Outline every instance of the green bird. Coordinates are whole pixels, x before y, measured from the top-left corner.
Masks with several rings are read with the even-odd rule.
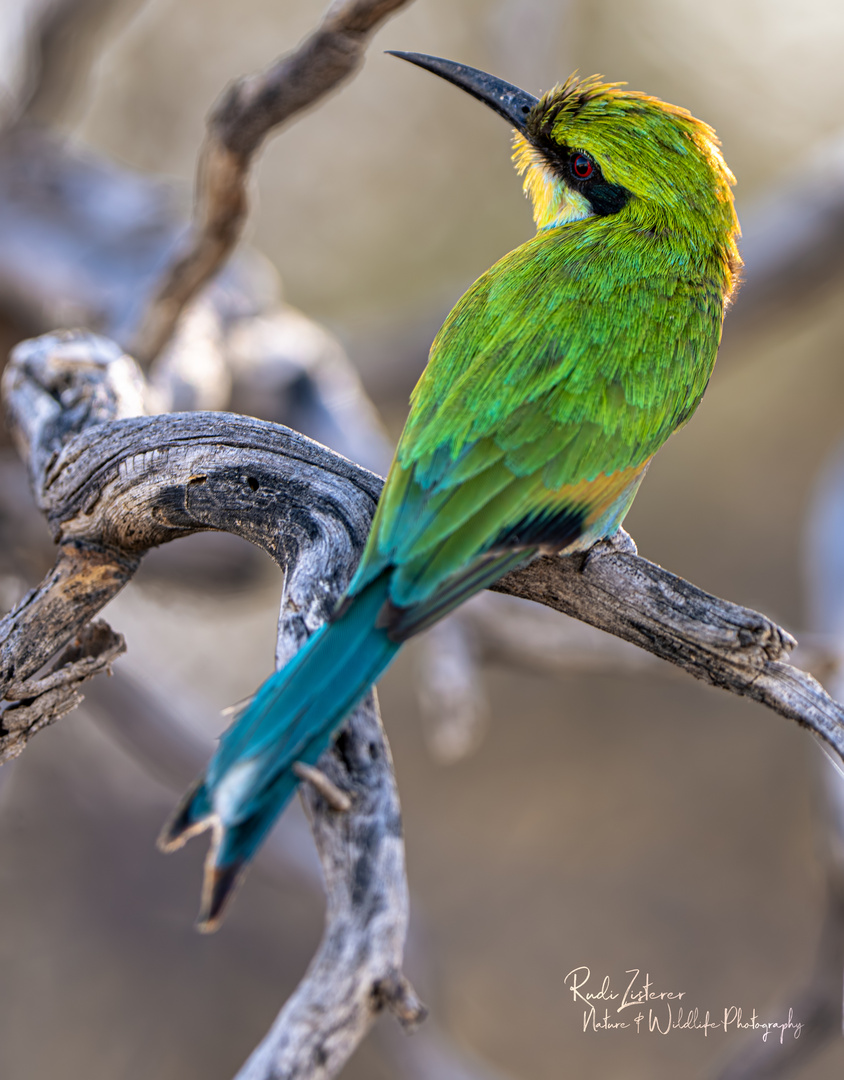
[[[161,835],[166,851],[208,827],[215,833],[206,864],[199,928],[213,929],[241,873],[296,787],[295,762],[316,763],[340,725],[407,640],[510,571],[541,554],[580,551],[618,530],[655,452],[697,409],[714,367],[725,309],[740,270],[731,176],[712,129],[681,108],[594,78],[572,78],[537,98],[499,79],[461,64],[415,53],[394,53],[456,84],[498,112],[516,130],[514,160],[533,205],[537,234],[482,275],[454,307],[434,341],[391,466],[359,567],[332,617],[282,670],[272,675],[222,738],[214,756]]]

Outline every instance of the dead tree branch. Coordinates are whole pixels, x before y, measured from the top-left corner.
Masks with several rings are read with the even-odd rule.
[[[277,659],[282,664],[326,617],[358,560],[381,488],[380,478],[289,429],[237,415],[200,413],[142,416],[143,377],[118,347],[83,333],[65,333],[28,341],[15,350],[3,380],[10,427],[29,468],[36,498],[60,547],[56,569],[0,623],[0,694],[10,704],[26,691],[27,720],[3,732],[3,758],[18,754],[34,731],[57,715],[52,694],[79,681],[81,662],[106,665],[111,656],[104,644],[60,659],[46,679],[35,676],[131,577],[146,549],[205,528],[235,532],[263,548],[286,570]],[[318,767],[353,804],[347,813],[336,812],[310,784],[303,792],[325,872],[329,897],[327,933],[306,977],[240,1076],[250,1080],[274,1076],[328,1077],[334,1075],[382,1007],[389,1007],[408,1023],[420,1018],[422,1010],[400,973],[408,908],[398,796],[373,694],[349,721]],[[538,601],[629,641],[706,681],[754,699],[814,730],[844,756],[844,711],[810,676],[786,663],[794,639],[762,615],[709,595],[637,555],[631,539],[624,534],[580,556],[540,559],[503,579],[496,589]]]
[[[817,733],[844,758],[844,707],[832,699],[813,677],[788,663],[787,657],[797,643],[790,634],[763,615],[712,595],[638,556],[632,539],[621,530],[613,540],[600,542],[583,555],[562,558],[540,558],[526,568],[509,573],[493,590],[530,598],[608,632],[674,664],[703,681],[754,699]]]
[[[119,419],[142,401],[124,366],[132,363],[115,348],[83,335],[48,335],[19,347],[4,379],[10,425],[30,466],[36,497],[61,547],[57,569],[3,623],[1,686],[27,678],[61,648],[129,578],[145,549],[203,528],[228,529],[260,545],[282,564],[294,550],[302,514],[315,515],[326,532],[325,546],[339,543],[338,519],[356,552],[363,541],[382,482],[378,477],[287,429],[235,415],[194,413]],[[844,757],[844,711],[813,678],[786,662],[795,640],[765,616],[712,596],[638,556],[630,538],[623,533],[579,556],[540,559],[500,581],[495,590],[532,599],[620,637],[712,684],[752,698],[815,731]],[[336,595],[350,569],[336,551],[323,555],[321,609]],[[310,629],[321,614],[299,607],[300,621]],[[81,361],[86,342],[99,363]],[[119,382],[123,389],[103,389],[96,380]],[[272,533],[264,519],[273,516]]]
[[[148,548],[201,529],[224,529],[246,537],[269,552],[287,572],[277,646],[281,664],[323,620],[357,563],[381,485],[379,478],[285,428],[226,414],[126,415],[143,407],[138,369],[115,346],[86,334],[64,333],[20,345],[3,378],[11,430],[28,465],[37,500],[60,546],[56,569],[0,623],[0,694],[7,699],[23,685],[29,689],[27,723],[2,731],[4,759],[18,754],[34,731],[57,715],[52,695],[79,679],[78,657],[56,666],[47,686],[27,681],[127,582]],[[319,763],[320,771],[353,802],[348,813],[337,814],[308,784],[303,794],[324,869],[328,899],[326,933],[308,973],[246,1068],[243,1076],[329,1077],[335,1075],[383,1007],[391,1008],[405,1024],[420,1020],[424,1011],[400,973],[408,910],[400,811],[389,750],[372,693],[345,725],[342,736]],[[137,381],[125,377],[131,364]]]
[[[189,695],[180,695],[178,705],[151,680],[132,678],[123,668],[116,671],[113,678],[96,680],[86,690],[86,708],[107,735],[114,739],[155,778],[170,788],[175,801],[213,754],[214,738],[204,732],[201,718],[204,708]],[[456,1045],[432,1015],[410,1040],[393,1024],[378,1024],[372,1033],[395,1072],[403,1080],[505,1080],[505,1075]],[[296,877],[310,890],[322,894],[323,878],[305,818],[292,806],[267,838],[257,856],[257,863],[272,877],[287,882]],[[432,945],[424,929],[414,928],[412,913],[406,951],[409,962],[429,984],[435,982],[428,968]],[[7,771],[0,768],[0,790]]]
[[[210,113],[206,138],[199,157],[194,222],[187,250],[171,264],[139,330],[133,350],[143,364],[150,364],[170,338],[181,311],[223,264],[239,239],[248,211],[247,183],[251,162],[270,132],[323,97],[354,73],[362,61],[369,37],[385,19],[405,5],[409,0],[334,0],[319,27],[294,50],[258,74],[239,79],[228,88]]]

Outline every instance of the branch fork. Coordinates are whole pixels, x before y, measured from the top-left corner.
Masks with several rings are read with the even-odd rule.
[[[349,581],[360,556],[381,489],[381,478],[289,429],[229,413],[126,415],[142,405],[143,379],[120,349],[81,331],[34,339],[16,348],[4,378],[6,407],[38,501],[60,543],[56,568],[0,624],[0,693],[2,697],[0,759],[19,754],[32,734],[78,703],[77,687],[122,651],[122,639],[91,619],[130,578],[148,548],[206,528],[231,531],[263,547],[286,573],[276,654],[280,667],[324,620]],[[324,869],[328,902],[325,936],[304,979],[239,1075],[239,1080],[334,1076],[385,1005],[411,1026],[423,1017],[423,1008],[400,973],[408,910],[400,809],[392,764],[374,693],[369,694],[313,771],[300,768],[301,792]],[[715,597],[637,555],[632,538],[622,531],[581,555],[542,558],[498,581],[495,591],[537,601],[634,644],[705,681],[753,699],[813,730],[844,757],[844,711],[811,676],[787,663],[795,639],[766,616]],[[80,638],[46,677],[38,671],[76,637]]]
[[[134,361],[114,343],[81,331],[46,335],[17,347],[2,382],[10,429],[28,467],[34,496],[59,546],[54,570],[0,622],[0,763],[18,755],[36,732],[79,704],[82,683],[106,670],[125,648],[122,637],[95,616],[128,583],[149,548],[200,530],[226,530],[246,538],[271,554],[285,575],[276,660],[281,667],[322,622],[348,583],[362,551],[382,485],[381,478],[287,428],[227,413],[191,413],[150,416],[156,397]],[[335,1076],[380,1012],[389,1009],[408,1030],[422,1021],[426,1012],[401,969],[409,913],[398,790],[374,692],[369,693],[316,766],[294,766],[325,876],[327,912],[324,937],[303,980],[240,1073],[237,1080],[325,1080]],[[493,591],[536,601],[606,632],[717,686],[751,698],[809,728],[844,758],[844,711],[811,676],[787,662],[796,642],[785,630],[758,613],[718,599],[638,556],[633,540],[622,531],[583,554],[562,558],[544,557],[500,580]],[[373,30],[408,0],[336,0],[313,35],[263,72],[232,84],[212,111],[198,169],[193,227],[184,249],[165,272],[135,336],[134,354],[148,367],[171,339],[183,312],[224,263],[240,236],[248,212],[248,172],[268,134],[329,92],[356,70]],[[474,739],[477,709],[464,709],[468,720],[450,752]],[[459,677],[447,688],[452,699],[463,704],[472,692]]]

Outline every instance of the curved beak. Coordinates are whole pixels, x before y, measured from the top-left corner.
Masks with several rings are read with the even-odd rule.
[[[424,68],[454,84],[486,104],[524,135],[527,116],[538,103],[538,98],[496,77],[474,68],[441,58],[412,52],[388,51],[393,55]]]

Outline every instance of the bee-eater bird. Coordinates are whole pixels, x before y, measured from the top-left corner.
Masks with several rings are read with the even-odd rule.
[[[414,53],[394,53],[456,84],[495,110],[516,130],[514,160],[533,205],[537,234],[486,271],[457,303],[433,342],[428,364],[411,397],[411,406],[358,569],[331,618],[282,669],[271,676],[223,737],[203,777],[190,790],[159,840],[166,851],[208,827],[215,831],[206,866],[199,927],[213,929],[236,882],[297,785],[294,763],[315,764],[339,726],[409,638],[441,619],[467,598],[540,554],[583,550],[618,530],[656,450],[695,412],[710,378],[720,339],[723,315],[740,267],[731,175],[712,129],[682,109],[596,78],[570,78],[538,99],[498,78],[455,62]]]

